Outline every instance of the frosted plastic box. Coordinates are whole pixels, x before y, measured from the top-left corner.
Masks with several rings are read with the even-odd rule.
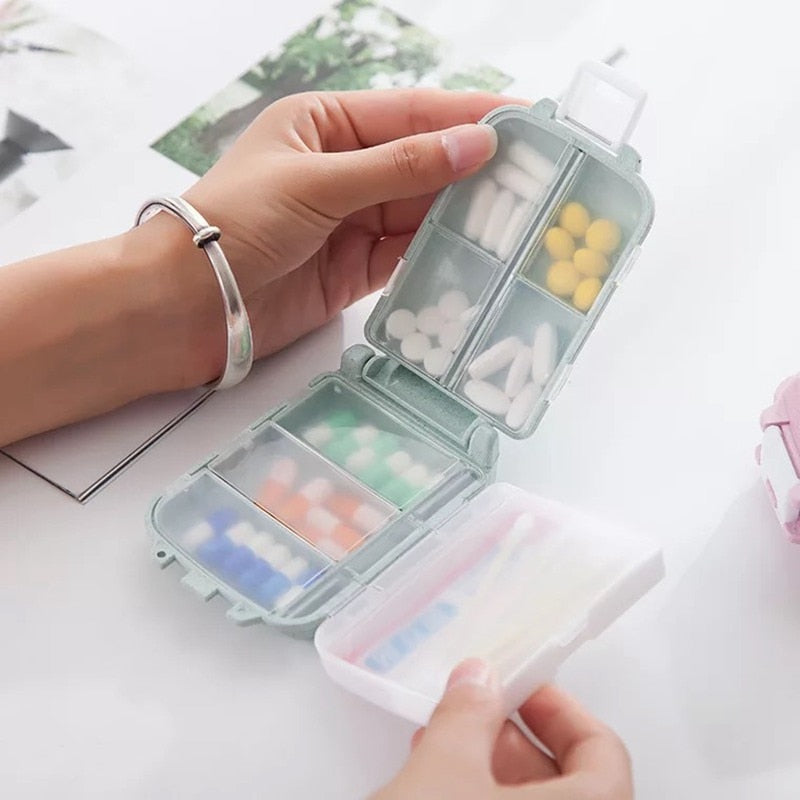
[[[187,571],[182,580],[207,599],[219,593],[232,603],[227,615],[241,624],[262,621],[296,636],[312,636],[329,675],[349,689],[403,716],[423,723],[440,695],[449,669],[466,655],[483,655],[499,668],[509,710],[545,679],[577,644],[599,632],[661,577],[661,554],[651,545],[508,485],[493,484],[500,434],[529,437],[564,383],[581,346],[635,258],[652,222],[653,200],[639,175],[640,157],[625,141],[641,109],[643,94],[605,66],[584,65],[560,105],[545,99],[530,108],[506,105],[485,118],[498,133],[498,154],[476,175],[449,187],[437,197],[365,326],[368,345],[355,345],[344,353],[339,371],[318,376],[300,398],[270,411],[225,448],[182,477],[153,502],[148,518],[156,558],[163,566],[176,561]]]

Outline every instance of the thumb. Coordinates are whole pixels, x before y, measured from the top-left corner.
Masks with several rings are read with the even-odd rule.
[[[308,188],[319,210],[330,216],[341,218],[361,209],[387,201],[409,198],[432,193],[478,170],[495,154],[497,147],[497,134],[491,126],[483,124],[464,124],[444,130],[413,135],[359,150],[321,154],[320,158],[325,160],[322,169],[313,171]]]
[[[451,767],[474,773],[476,769],[489,773],[495,744],[505,718],[501,696],[494,673],[485,662],[471,658],[458,666],[452,672],[443,697],[432,716],[416,750]]]

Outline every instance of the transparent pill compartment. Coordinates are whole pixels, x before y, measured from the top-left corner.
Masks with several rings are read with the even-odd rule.
[[[500,435],[529,437],[560,390],[581,347],[636,254],[652,220],[652,200],[638,173],[639,157],[624,141],[643,99],[611,70],[589,65],[560,104],[544,99],[531,108],[504,107],[485,118],[498,131],[498,154],[479,173],[444,190],[435,201],[366,324],[367,341],[347,349],[337,371],[316,377],[301,397],[269,411],[229,444],[180,478],[153,502],[147,519],[157,562],[184,567],[183,582],[206,599],[222,594],[230,603],[228,615],[239,624],[262,622],[298,637],[313,637],[329,674],[348,688],[408,718],[423,722],[440,694],[448,669],[464,655],[484,655],[499,667],[510,709],[584,639],[600,630],[657,580],[661,563],[651,550],[614,539],[603,526],[512,487],[493,485]],[[549,276],[553,227],[574,231],[562,239],[564,262],[581,248],[608,251],[594,265],[602,273],[577,299]],[[610,102],[614,113],[597,115]]]
[[[507,713],[512,713],[533,689],[551,679],[562,660],[584,641],[597,635],[660,579],[664,570],[659,550],[647,541],[506,484],[492,484],[430,536],[425,546],[412,550],[338,614],[321,624],[314,642],[330,677],[351,691],[417,723],[424,725],[442,693],[450,670],[465,657],[482,657],[494,666],[501,682]]]

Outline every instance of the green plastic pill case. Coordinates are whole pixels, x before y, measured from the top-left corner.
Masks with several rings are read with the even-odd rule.
[[[528,438],[564,384],[581,347],[637,255],[654,217],[651,195],[639,175],[640,157],[626,142],[644,104],[644,94],[606,65],[584,64],[560,103],[544,99],[531,107],[505,106],[485,117],[498,134],[498,153],[479,173],[440,192],[366,324],[367,345],[353,345],[343,355],[339,371],[318,376],[300,398],[268,412],[226,448],[180,478],[153,502],[147,520],[159,564],[179,563],[185,570],[183,581],[207,599],[219,593],[231,602],[227,615],[241,625],[261,621],[296,636],[313,636],[328,674],[348,689],[418,723],[424,723],[442,692],[450,667],[470,654],[490,659],[499,671],[509,712],[583,641],[596,635],[662,577],[661,553],[652,544],[509,485],[493,483],[500,434]]]

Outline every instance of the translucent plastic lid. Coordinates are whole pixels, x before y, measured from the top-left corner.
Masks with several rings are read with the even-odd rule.
[[[638,116],[644,96],[605,68],[582,68],[560,108],[547,99],[530,108],[511,106],[496,110],[484,120],[498,131],[498,151],[490,163],[475,175],[448,188],[436,199],[366,325],[367,340],[509,435],[518,438],[529,436],[565,381],[571,365],[601,311],[633,261],[652,221],[653,211],[651,196],[638,174],[639,156],[623,143]],[[603,129],[592,133],[591,123]]]
[[[500,675],[508,714],[515,710],[530,692],[552,677],[560,663],[582,642],[597,635],[663,576],[661,554],[652,544],[581,515],[565,507],[506,484],[492,484],[470,501],[449,521],[408,552],[344,608],[318,627],[315,643],[328,674],[347,689],[420,725],[425,723],[443,691],[449,670],[465,657],[480,656],[494,664]]]

